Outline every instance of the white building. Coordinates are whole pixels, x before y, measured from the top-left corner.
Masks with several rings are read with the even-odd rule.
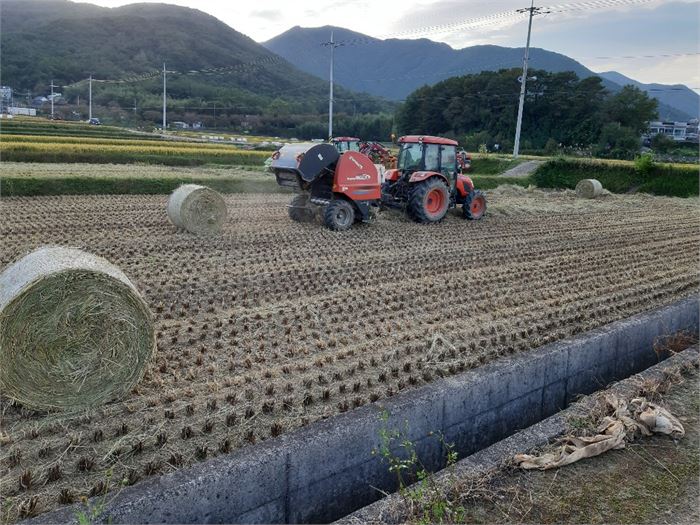
[[[0,86],[0,105],[2,110],[7,107],[12,106],[13,96],[13,91],[11,87],[5,86]]]
[[[7,112],[9,115],[36,116],[36,108],[14,107],[8,107]]]
[[[647,136],[649,138],[662,133],[677,142],[690,142],[697,143],[699,135],[699,123],[697,118],[686,122],[653,121],[649,123],[649,132]]]

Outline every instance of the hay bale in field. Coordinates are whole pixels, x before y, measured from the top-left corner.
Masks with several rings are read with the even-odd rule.
[[[603,190],[602,184],[598,180],[594,179],[581,179],[577,184],[575,189],[577,197],[589,199],[593,199],[601,195]]]
[[[221,231],[227,215],[226,205],[220,194],[213,190],[204,186],[192,184],[184,184],[176,189],[170,196],[167,207],[167,213],[171,221],[178,227],[196,234],[212,234]]]
[[[155,338],[151,311],[134,286],[120,270],[103,258],[75,249],[51,246],[38,249],[6,268],[0,275],[0,386],[2,393],[29,408],[41,410],[73,410],[96,406],[125,396],[142,377],[147,363],[155,351]]]

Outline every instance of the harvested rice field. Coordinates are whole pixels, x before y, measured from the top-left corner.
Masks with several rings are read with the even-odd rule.
[[[286,215],[287,195],[227,195],[228,218],[221,236],[204,238],[176,231],[165,214],[168,195],[7,198],[0,200],[0,268],[42,244],[74,246],[104,257],[121,268],[140,290],[155,315],[158,349],[143,379],[125,400],[92,411],[70,415],[33,413],[5,398],[0,399],[0,490],[4,522],[11,522],[157,475],[272,438],[306,424],[377,401],[516,352],[521,352],[697,293],[699,282],[700,218],[697,199],[607,195],[593,201],[576,199],[573,192],[549,192],[503,187],[489,193],[489,215],[479,222],[464,222],[454,210],[443,223],[429,226],[414,224],[395,212],[382,212],[376,222],[337,234],[314,224],[293,224]]]

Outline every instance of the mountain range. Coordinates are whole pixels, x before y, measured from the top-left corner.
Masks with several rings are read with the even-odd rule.
[[[320,46],[320,42],[328,41],[332,31],[338,46],[335,51],[334,74],[339,84],[353,90],[362,91],[393,100],[400,100],[422,85],[435,83],[450,77],[483,71],[522,67],[524,49],[485,45],[454,49],[446,44],[424,39],[379,39],[338,27],[304,28],[297,26],[263,43],[265,47],[286,59],[304,71],[322,78],[328,77],[329,59],[329,48]],[[535,69],[541,69],[553,72],[572,71],[582,78],[597,75],[603,78],[605,86],[613,92],[628,84],[635,85],[658,100],[660,117],[669,120],[685,120],[699,116],[700,96],[685,86],[679,85],[643,84],[615,72],[595,73],[577,61],[562,54],[533,47],[530,51],[530,66]]]
[[[396,103],[421,86],[455,76],[522,66],[523,49],[484,45],[458,49],[425,39],[378,39],[338,27],[293,28],[261,44],[200,10],[164,4],[132,4],[113,9],[65,0],[0,0],[1,49],[0,74],[3,83],[21,91],[48,93],[48,84],[71,85],[92,75],[99,79],[129,79],[135,75],[152,75],[151,80],[101,85],[96,93],[98,103],[132,107],[140,98],[139,107],[156,106],[161,86],[158,72],[165,62],[168,70],[181,72],[168,78],[168,96],[183,101],[182,112],[212,103],[239,113],[272,113],[278,120],[289,114],[322,114],[327,105],[328,48],[320,46],[334,30],[335,41],[344,44],[336,49],[335,74],[339,86],[335,93],[337,111],[354,114],[392,112]],[[600,74],[607,89],[615,91],[625,84],[634,84],[659,100],[659,117],[670,120],[685,120],[698,115],[700,96],[683,85],[642,84],[613,71]],[[531,51],[531,67],[554,72],[573,71],[581,78],[597,74],[567,56],[534,47]],[[85,97],[88,88],[82,82],[79,93]]]

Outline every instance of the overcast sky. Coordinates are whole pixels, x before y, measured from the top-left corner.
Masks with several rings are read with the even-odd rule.
[[[578,60],[595,72],[615,70],[641,82],[681,83],[700,91],[700,0],[552,0],[534,2],[538,6],[549,6],[553,12],[535,17],[533,28],[532,45],[565,54]],[[214,16],[257,41],[262,42],[294,26],[311,27],[330,25],[343,27],[379,38],[429,38],[459,48],[477,44],[494,44],[506,46],[524,46],[527,29],[525,16],[511,16],[515,9],[529,6],[529,0],[259,0],[251,2],[228,0],[140,0],[146,2],[175,4],[199,9]],[[110,7],[136,3],[128,0],[94,0],[89,3]]]

